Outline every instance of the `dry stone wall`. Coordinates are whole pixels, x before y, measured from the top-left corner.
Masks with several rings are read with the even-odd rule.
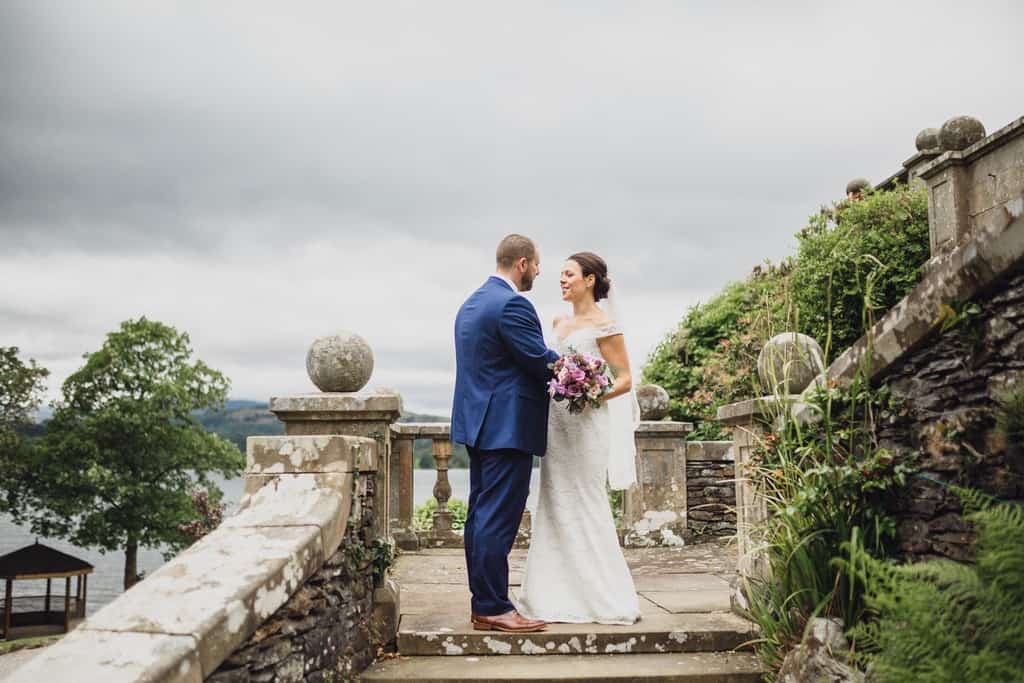
[[[686,473],[687,503],[687,523],[692,540],[698,542],[724,536],[732,536],[736,533],[735,488],[735,466],[731,442],[717,442],[691,442],[687,444]]]
[[[1024,381],[1024,267],[1019,267],[974,299],[982,313],[965,318],[957,327],[933,338],[889,369],[882,380],[906,403],[880,431],[881,443],[900,457],[919,455],[920,476],[914,476],[903,495],[893,497],[892,508],[898,519],[898,538],[901,550],[910,559],[944,557],[959,560],[969,559],[971,531],[962,518],[959,500],[947,487],[951,484],[973,487],[1007,500],[1024,500],[1024,475],[1007,456],[1007,442],[994,423],[999,400],[1009,387]]]

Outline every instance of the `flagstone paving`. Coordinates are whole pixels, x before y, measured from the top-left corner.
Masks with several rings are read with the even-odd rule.
[[[560,680],[659,681],[760,681],[762,670],[748,643],[757,636],[751,623],[730,611],[730,585],[736,561],[734,548],[723,541],[683,547],[632,549],[624,550],[640,598],[642,618],[634,625],[554,624],[540,634],[514,634],[474,631],[469,620],[470,596],[466,582],[464,553],[461,549],[435,549],[401,554],[392,572],[401,587],[398,656],[378,663],[361,677],[368,681]],[[527,550],[514,550],[509,559],[511,591],[520,588]]]

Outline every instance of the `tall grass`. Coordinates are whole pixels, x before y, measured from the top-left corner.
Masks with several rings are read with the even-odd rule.
[[[842,555],[843,545],[854,540],[873,557],[886,557],[893,549],[896,522],[883,510],[883,494],[903,485],[913,463],[897,460],[877,442],[876,422],[897,407],[897,402],[885,388],[874,390],[867,379],[869,367],[863,369],[847,384],[822,379],[816,387],[794,404],[791,397],[778,396],[766,403],[769,427],[753,455],[751,476],[763,497],[767,514],[756,551],[765,558],[768,572],[748,585],[749,615],[761,627],[761,638],[755,643],[764,663],[776,671],[786,653],[801,640],[808,622],[816,616],[837,617],[849,628],[860,621],[865,611],[864,586],[853,575],[840,571],[834,560]],[[866,330],[872,326],[876,307],[874,284],[884,270],[877,262],[865,280],[861,325]],[[825,356],[830,356],[831,326],[829,322],[825,342]],[[772,377],[771,386],[787,386],[787,382]],[[831,279],[826,290],[831,298]]]

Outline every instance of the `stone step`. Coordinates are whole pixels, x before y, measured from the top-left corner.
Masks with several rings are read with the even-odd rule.
[[[689,683],[761,683],[764,670],[756,656],[749,653],[674,653],[667,654],[599,655],[566,655],[490,657],[401,657],[377,662],[361,675],[360,680],[379,682],[417,681],[423,683],[456,683],[466,681],[490,681],[498,683],[505,681],[560,682],[573,680],[595,682],[605,681],[623,683],[627,681]]]
[[[633,625],[569,624],[552,624],[544,633],[518,634],[474,630],[466,614],[459,615],[431,614],[406,614],[402,616],[397,638],[398,651],[405,656],[450,655],[530,655],[544,653],[568,655],[579,654],[718,652],[736,649],[756,637],[753,625],[748,621],[730,612],[648,614]]]

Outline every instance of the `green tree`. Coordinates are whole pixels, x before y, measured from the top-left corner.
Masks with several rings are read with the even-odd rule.
[[[25,363],[20,360],[17,347],[0,347],[0,476],[3,485],[0,489],[0,510],[9,507],[6,492],[11,491],[11,483],[17,479],[19,473],[24,467],[25,450],[28,445],[21,432],[32,423],[32,412],[38,408],[41,401],[44,380],[49,374],[47,370],[37,366],[34,360]]]
[[[208,475],[238,476],[244,462],[236,445],[204,430],[196,416],[197,410],[222,408],[230,385],[226,377],[197,360],[193,362],[188,336],[170,326],[143,318],[123,322],[119,330],[109,333],[100,351],[85,355],[86,364],[63,383],[61,400],[56,405],[43,448],[33,450],[14,491],[12,512],[17,522],[29,522],[37,534],[65,537],[80,546],[96,546],[103,551],[125,550],[124,588],[138,581],[137,548],[166,546],[173,550],[187,546],[193,540],[182,529],[202,516],[191,496],[197,487],[207,489],[215,503],[222,495]]]

